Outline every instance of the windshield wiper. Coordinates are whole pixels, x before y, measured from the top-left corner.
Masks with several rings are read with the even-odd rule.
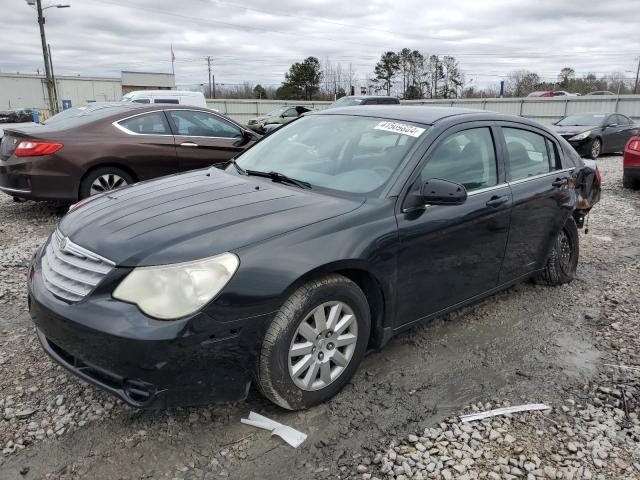
[[[279,172],[274,171],[266,172],[248,169],[244,170],[245,174],[250,175],[258,176],[272,179],[275,182],[292,184],[301,188],[311,189],[312,187],[310,183],[304,181],[291,178]]]

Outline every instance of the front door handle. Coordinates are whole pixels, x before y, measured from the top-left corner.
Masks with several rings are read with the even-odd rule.
[[[199,145],[193,142],[184,142],[179,145],[182,147],[198,147]]]
[[[491,199],[486,202],[486,206],[493,207],[497,207],[509,201],[509,196],[505,195],[503,196],[499,196],[495,195],[491,197]]]
[[[553,187],[560,187],[564,186],[567,182],[568,177],[560,177],[562,178],[557,178],[552,184]]]

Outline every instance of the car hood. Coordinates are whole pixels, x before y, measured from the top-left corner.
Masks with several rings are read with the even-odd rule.
[[[262,116],[258,117],[251,118],[250,121],[261,122],[269,118],[273,118],[272,117],[266,116]]]
[[[99,196],[67,214],[60,223],[60,231],[73,242],[122,266],[146,266],[182,262],[212,256],[237,249],[357,209],[364,201],[347,199],[282,185],[266,180],[236,175],[213,168],[208,170],[200,170],[137,184]]]
[[[560,126],[556,125],[551,127],[557,134],[562,135],[576,135],[583,132],[599,128],[598,126]]]

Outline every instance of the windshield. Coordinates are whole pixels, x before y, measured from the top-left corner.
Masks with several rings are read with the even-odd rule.
[[[284,106],[274,110],[268,113],[266,116],[280,116],[285,110],[289,108],[288,106]]]
[[[294,179],[305,181],[312,185],[352,193],[371,193],[384,185],[417,141],[426,131],[426,127],[421,127],[405,122],[366,117],[323,115],[305,117],[275,131],[239,157],[236,162],[242,169],[266,172],[278,172]]]
[[[562,126],[596,126],[602,124],[607,114],[580,114],[578,115],[571,115],[566,117],[558,122],[557,125]]]
[[[330,105],[328,108],[344,107],[349,106],[355,106],[360,104],[364,101],[363,100],[362,98],[352,97],[342,97]]]

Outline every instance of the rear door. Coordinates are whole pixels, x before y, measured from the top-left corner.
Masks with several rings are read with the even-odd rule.
[[[247,147],[247,143],[240,127],[214,114],[198,110],[189,110],[182,109],[166,111],[175,135],[175,142],[178,155],[179,169],[184,171],[202,168],[226,162]]]
[[[500,279],[501,284],[513,281],[543,267],[548,252],[553,240],[573,209],[572,192],[566,187],[566,182],[573,168],[563,169],[560,156],[561,150],[552,136],[543,131],[526,125],[508,122],[499,122],[503,147],[506,153],[506,171],[513,198],[509,238]]]
[[[401,245],[398,264],[398,312],[399,324],[409,323],[486,292],[497,286],[508,235],[511,204],[511,190],[504,180],[504,173],[498,162],[496,131],[489,122],[474,122],[455,127],[441,135],[409,184],[409,193],[430,178],[441,178],[463,184],[468,192],[468,198],[463,205],[434,205],[398,211],[397,220]]]

